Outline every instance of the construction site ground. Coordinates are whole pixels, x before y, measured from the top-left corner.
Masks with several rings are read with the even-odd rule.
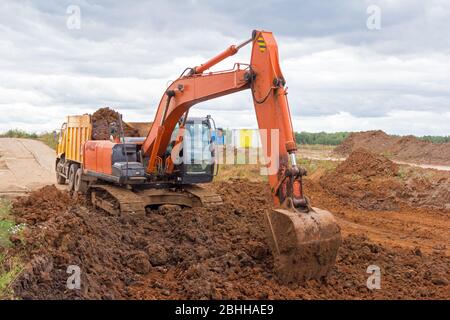
[[[386,158],[357,148],[345,161],[299,158],[299,162],[311,172],[305,179],[305,189],[314,206],[331,211],[337,219],[343,233],[343,242],[334,268],[326,279],[298,284],[281,285],[272,271],[273,260],[264,239],[263,213],[273,207],[269,187],[256,165],[223,165],[215,183],[208,185],[223,197],[224,203],[222,207],[158,211],[149,211],[144,217],[114,216],[93,208],[84,197],[71,195],[53,185],[53,157],[31,156],[23,157],[31,165],[23,165],[22,177],[32,173],[36,162],[50,171],[38,181],[42,184],[25,184],[31,193],[14,201],[9,215],[19,227],[9,238],[10,244],[0,247],[1,272],[6,273],[17,270],[13,280],[3,290],[4,298],[39,299],[302,299],[450,299],[450,172],[395,164]],[[81,271],[81,290],[67,288],[67,268],[71,265],[79,266]],[[381,272],[381,288],[370,290],[367,286],[368,266],[378,266]],[[0,140],[2,158],[9,154],[5,146],[24,146],[24,141],[15,139],[6,141]],[[11,184],[11,180],[0,179],[0,190],[7,190]],[[4,170],[10,170],[8,161]]]

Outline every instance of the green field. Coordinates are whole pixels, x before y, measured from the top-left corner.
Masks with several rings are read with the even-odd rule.
[[[0,198],[0,272],[0,299],[9,299],[13,298],[13,293],[10,285],[12,282],[22,270],[22,265],[18,256],[8,256],[8,249],[12,245],[9,239],[11,234],[21,232],[21,226],[16,226],[10,214],[11,205],[9,201],[4,199]]]

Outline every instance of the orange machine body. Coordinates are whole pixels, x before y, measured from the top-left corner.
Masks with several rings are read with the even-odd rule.
[[[85,142],[83,149],[83,165],[85,170],[89,171],[108,175],[112,175],[112,149],[117,144],[107,140],[102,140],[94,141],[90,140]]]

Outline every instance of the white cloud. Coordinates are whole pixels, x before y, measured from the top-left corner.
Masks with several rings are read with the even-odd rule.
[[[0,102],[0,132],[17,127],[35,131],[50,130],[59,127],[66,114],[91,112],[99,107],[108,105],[123,111],[125,120],[136,121],[150,120],[168,82],[176,78],[184,68],[198,65],[229,46],[248,38],[253,27],[273,30],[278,41],[282,69],[288,83],[290,104],[296,130],[321,131],[383,129],[390,133],[437,134],[450,134],[448,114],[450,105],[450,43],[444,32],[450,28],[450,7],[448,2],[435,0],[424,3],[420,1],[335,1],[325,4],[306,0],[301,6],[289,1],[274,13],[272,1],[260,1],[243,6],[238,2],[159,2],[136,1],[132,4],[107,1],[100,4],[80,0],[67,2],[61,1],[30,2],[4,1],[0,3]],[[213,114],[219,127],[257,127],[250,92],[243,92],[203,103],[193,108],[191,115]],[[382,8],[382,30],[371,32],[365,27],[366,7],[373,2]],[[82,30],[67,30],[66,25],[66,9],[68,4],[79,4],[82,15]],[[234,62],[249,62],[248,47],[237,55],[217,66],[215,70],[231,68]],[[270,21],[264,18],[267,11],[272,15]]]
[[[333,115],[317,117],[294,117],[293,124],[297,131],[320,132],[355,131],[382,130],[386,132],[404,135],[414,134],[417,135],[449,135],[450,112],[439,113],[424,111],[393,111],[382,117],[357,117],[345,112]]]

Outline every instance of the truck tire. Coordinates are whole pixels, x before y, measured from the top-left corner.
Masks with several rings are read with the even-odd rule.
[[[58,170],[60,166],[60,164],[64,165],[64,161],[65,161],[64,157],[61,157],[61,158],[57,160],[55,168],[56,176],[56,181],[58,185],[63,185],[65,184],[67,179],[58,172]]]
[[[88,181],[83,180],[83,172],[82,168],[78,168],[75,175],[74,188],[75,192],[80,192],[78,193],[86,194],[88,190],[89,186]]]
[[[56,181],[58,185],[64,185],[66,182],[66,178],[61,175],[57,172],[56,173]]]
[[[78,165],[78,164],[73,163],[75,164],[71,164],[69,170],[69,176],[68,181],[69,179],[68,186],[69,191],[73,191],[74,189],[75,182],[75,178],[76,172],[79,166]]]

